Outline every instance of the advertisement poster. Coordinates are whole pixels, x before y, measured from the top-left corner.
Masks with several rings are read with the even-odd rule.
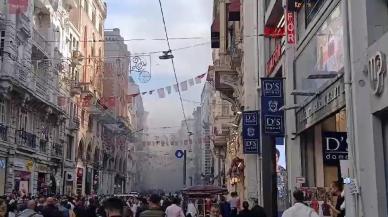
[[[344,65],[344,51],[343,38],[344,40],[343,31],[343,23],[341,11],[340,7],[337,7],[323,24],[317,33],[316,37],[317,41],[317,55],[316,70],[318,74],[337,72],[340,72]]]
[[[29,181],[20,181],[19,190],[19,191],[24,193],[27,194],[29,193]]]
[[[289,206],[288,201],[288,177],[287,173],[286,156],[285,141],[284,137],[277,137],[275,138],[276,142],[276,156],[277,182],[277,190],[278,188],[277,197],[277,201],[278,213],[280,217],[282,213],[282,212],[288,208]]]

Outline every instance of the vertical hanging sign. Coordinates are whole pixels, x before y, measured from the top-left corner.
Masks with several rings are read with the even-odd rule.
[[[287,31],[287,40],[288,44],[294,44],[296,43],[295,34],[295,16],[293,11],[286,11],[286,19],[287,23],[286,27]]]
[[[262,130],[264,134],[278,136],[284,135],[284,112],[279,109],[284,106],[283,78],[262,78],[261,80],[262,94],[261,99],[262,115],[262,119],[263,123]]]
[[[259,150],[260,138],[260,118],[259,111],[245,111],[247,112],[243,112],[243,153],[246,154],[259,154],[260,148]]]

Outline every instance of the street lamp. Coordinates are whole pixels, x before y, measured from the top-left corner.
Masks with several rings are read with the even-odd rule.
[[[288,106],[285,105],[280,108],[279,107],[279,111],[285,111],[289,110],[296,109],[300,108],[301,106],[297,104]]]
[[[295,90],[291,92],[291,95],[300,96],[313,96],[317,95],[317,92],[316,91],[300,90]]]
[[[158,59],[165,60],[172,59],[175,57],[172,55],[172,51],[170,50],[166,51],[163,51],[163,55],[158,57],[160,58]]]

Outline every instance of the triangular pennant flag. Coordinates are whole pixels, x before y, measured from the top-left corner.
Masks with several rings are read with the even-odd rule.
[[[187,91],[188,90],[188,86],[187,81],[184,81],[180,83],[181,90],[183,91]]]
[[[142,92],[142,95],[145,95],[149,92]]]
[[[170,94],[171,94],[171,90],[172,90],[171,86],[167,86],[166,89],[167,93]]]
[[[174,87],[173,85],[175,92],[177,92],[179,91],[179,87],[178,84],[174,84]]]
[[[201,83],[203,78],[205,77],[206,73],[200,75],[196,77],[195,76],[195,80],[196,84],[197,84]]]
[[[150,92],[149,90],[149,94],[152,95],[155,90],[151,90]]]
[[[190,87],[194,86],[194,79],[189,79],[188,83],[189,82]]]
[[[165,93],[164,88],[161,88],[157,90],[159,98],[165,98],[166,97]]]

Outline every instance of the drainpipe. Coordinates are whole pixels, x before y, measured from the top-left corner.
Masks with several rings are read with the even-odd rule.
[[[350,34],[349,13],[349,9],[348,0],[346,0],[341,2],[343,11],[342,17],[344,24],[344,60],[345,58],[344,67],[344,75],[345,95],[346,105],[347,125],[348,147],[348,156],[351,162],[352,167],[349,176],[357,180],[357,163],[354,143],[355,139],[354,132],[355,129],[354,124],[354,113],[352,104],[353,100],[352,87],[352,75],[350,41]],[[360,201],[359,194],[351,194],[347,188],[345,187],[346,194],[345,198],[350,200],[346,201],[346,207],[350,207],[346,211],[346,216],[360,216],[359,208]]]

